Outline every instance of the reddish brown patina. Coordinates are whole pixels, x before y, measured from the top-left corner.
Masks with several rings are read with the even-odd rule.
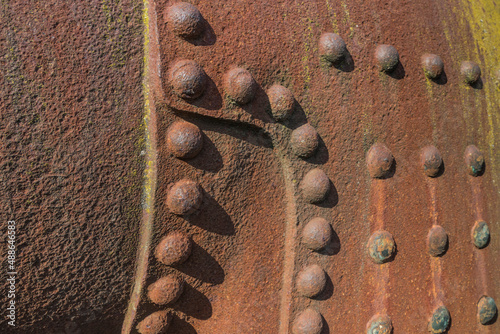
[[[391,333],[500,333],[495,301],[500,301],[500,197],[500,91],[498,87],[500,12],[493,0],[463,1],[389,1],[193,0],[186,4],[168,0],[66,2],[49,0],[42,3],[14,0],[2,4],[1,20],[0,175],[6,196],[2,196],[2,235],[7,236],[7,220],[16,219],[18,232],[16,330],[0,319],[0,329],[17,333],[201,333]],[[165,300],[164,277],[183,279],[183,288]],[[8,302],[6,294],[0,294],[2,306]],[[153,166],[156,172],[142,176]]]

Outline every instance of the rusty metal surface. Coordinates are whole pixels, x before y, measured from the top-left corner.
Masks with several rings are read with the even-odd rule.
[[[20,252],[21,290],[19,323],[24,325],[19,333],[57,331],[73,320],[83,333],[214,333],[375,333],[444,333],[500,333],[494,301],[500,301],[499,118],[500,108],[499,63],[500,9],[494,1],[260,1],[191,1],[192,5],[162,0],[146,0],[141,24],[139,3],[105,3],[107,7],[85,4],[64,7],[83,23],[94,22],[97,28],[87,35],[63,30],[60,22],[73,22],[60,10],[41,23],[26,24],[26,17],[42,9],[16,1],[3,7],[2,26],[2,125],[2,177],[7,190],[5,221],[15,214],[25,231],[26,250]],[[44,34],[40,39],[67,53],[68,64],[53,74],[51,86],[40,86],[46,79],[37,69],[35,55],[43,54],[43,43],[23,43],[25,35],[44,28],[62,39],[58,44]],[[14,135],[9,123],[26,136],[43,130],[48,141],[66,145],[33,157],[31,141]],[[86,67],[72,60],[84,44],[100,48]],[[58,237],[55,226],[68,229],[88,227],[79,233],[97,238],[84,243],[71,234]],[[68,175],[50,178],[58,164],[82,166]],[[76,187],[82,174],[99,180],[87,193]],[[51,203],[63,197],[59,191],[78,192],[54,210]],[[93,319],[70,302],[89,310],[100,306]],[[116,68],[110,55],[119,51],[123,64]],[[146,176],[124,177],[140,165]],[[81,263],[78,256],[91,254],[81,268],[65,268]],[[37,189],[40,204],[25,204]],[[86,159],[77,146],[92,156],[87,165],[77,163]],[[100,304],[98,297],[103,288],[110,299]],[[35,101],[45,95],[53,108]],[[55,122],[72,110],[68,123]],[[131,20],[117,19],[129,9]],[[35,165],[35,173],[20,177]],[[72,297],[62,298],[59,293],[72,292]],[[108,36],[103,41],[90,39],[94,36]],[[35,112],[43,121],[30,121]],[[81,216],[91,211],[98,219]],[[110,168],[98,169],[100,160]],[[95,289],[82,282],[95,281]],[[41,59],[42,69],[51,62]],[[15,82],[31,74],[33,79]],[[118,164],[115,152],[123,152]],[[123,210],[113,215],[115,205]],[[39,301],[28,305],[28,297]]]

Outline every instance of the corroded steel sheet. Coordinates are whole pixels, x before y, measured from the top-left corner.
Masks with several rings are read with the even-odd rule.
[[[18,326],[14,331],[5,320],[0,325],[13,333],[294,333],[427,333],[500,333],[494,301],[500,301],[499,119],[500,109],[500,7],[493,1],[219,1],[166,1],[79,3],[46,2],[37,4],[16,1],[2,4],[1,161],[4,189],[2,223],[15,219],[18,225]]]

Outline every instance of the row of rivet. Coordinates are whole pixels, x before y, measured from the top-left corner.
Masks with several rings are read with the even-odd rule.
[[[371,177],[383,179],[389,177],[394,167],[394,157],[388,148],[381,144],[374,144],[367,154],[367,167]],[[367,250],[370,257],[375,263],[380,264],[387,262],[394,256],[395,242],[391,234],[386,231],[376,231],[370,238],[367,245]],[[421,162],[425,174],[430,177],[438,177],[441,170],[443,161],[438,150],[433,146],[429,146],[422,149]],[[429,254],[434,257],[441,256],[445,253],[448,245],[448,236],[443,227],[436,225],[430,229],[427,240]],[[465,161],[469,175],[476,177],[482,174],[484,170],[484,157],[475,146],[471,145],[465,149]],[[450,314],[445,306],[439,306],[434,311],[427,329],[432,333],[443,333],[448,330],[451,320]],[[482,296],[478,303],[478,321],[484,325],[492,321],[497,313],[497,308],[494,300],[487,296]],[[488,245],[490,237],[489,229],[487,223],[483,221],[477,221],[472,229],[471,236],[473,244],[480,250]],[[392,333],[392,323],[389,316],[376,314],[367,324],[367,334],[384,333]]]
[[[175,157],[183,159],[193,158],[201,151],[203,144],[202,134],[199,128],[193,124],[185,122],[175,122],[168,128],[166,144],[169,151]],[[172,213],[183,216],[192,214],[201,206],[203,199],[203,192],[197,183],[188,179],[182,179],[174,184],[167,193],[166,205]],[[160,241],[155,250],[155,257],[161,263],[168,266],[178,265],[186,261],[191,254],[192,241],[189,236],[181,232],[171,232]],[[148,287],[148,297],[154,303],[160,305],[172,304],[178,300],[184,289],[184,280],[177,275],[171,274],[159,279]],[[148,316],[138,324],[137,328],[140,334],[160,333],[166,331],[170,325],[171,314],[167,311],[158,311]]]
[[[182,60],[175,63],[171,68],[169,78],[174,91],[181,97],[188,100],[200,97],[203,93],[208,80],[203,68],[195,62],[190,60]],[[180,2],[168,7],[166,14],[166,19],[174,33],[178,36],[187,40],[193,40],[199,38],[206,26],[204,19],[198,9],[189,3]],[[235,67],[228,71],[224,77],[224,86],[229,97],[239,104],[243,105],[249,103],[255,94],[256,84],[250,73],[244,69]],[[346,43],[337,33],[323,33],[319,40],[319,53],[322,60],[332,65],[337,65],[345,60],[348,54]],[[400,61],[398,50],[390,45],[383,44],[376,47],[374,57],[380,70],[389,73],[396,69]],[[424,73],[428,78],[437,79],[444,72],[444,63],[438,55],[432,54],[424,54],[421,60]],[[463,61],[460,70],[464,82],[471,85],[477,82],[481,75],[481,70],[478,64],[471,61]]]

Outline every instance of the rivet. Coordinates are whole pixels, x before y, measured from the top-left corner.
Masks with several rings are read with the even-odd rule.
[[[473,176],[477,176],[483,173],[484,169],[485,162],[484,157],[477,147],[473,145],[469,145],[465,151],[465,161],[469,174]]]
[[[440,306],[434,310],[433,314],[430,321],[429,320],[428,329],[431,333],[437,334],[446,332],[448,329],[451,321],[450,314],[446,307],[444,306]]]
[[[470,61],[464,61],[462,63],[460,71],[463,78],[464,82],[470,85],[471,85],[478,81],[481,75],[481,70],[478,64],[474,62]]]
[[[442,73],[444,69],[444,64],[440,56],[433,54],[424,54],[421,58],[422,65],[424,72],[425,76],[431,79],[435,79],[439,77]]]
[[[367,334],[392,334],[393,327],[392,326],[392,321],[390,317],[386,315],[376,314],[370,320],[367,324]]]
[[[170,25],[173,32],[180,37],[187,39],[193,39],[199,37],[203,31],[203,17],[197,8],[192,4],[185,2],[178,2],[168,8],[166,14],[166,20]]]
[[[421,163],[423,167],[425,174],[430,177],[434,177],[438,176],[443,162],[442,158],[438,149],[434,146],[427,146],[422,149],[421,158]]]
[[[323,327],[323,318],[319,312],[311,308],[307,308],[298,314],[293,323],[292,328],[292,334],[321,334]]]
[[[325,288],[327,280],[326,274],[322,268],[318,265],[314,264],[303,269],[297,274],[296,283],[297,289],[300,295],[305,296],[303,297],[313,298],[320,294]]]
[[[191,253],[192,246],[192,242],[190,238],[185,234],[180,232],[173,232],[162,239],[155,249],[155,255],[158,261],[164,264],[169,266],[183,263],[188,259]]]
[[[367,154],[367,166],[369,173],[372,178],[385,178],[389,176],[393,168],[394,162],[394,157],[390,151],[385,145],[380,143],[375,143],[370,149]]]
[[[444,228],[438,225],[433,226],[429,232],[427,240],[428,242],[428,250],[431,256],[436,257],[441,255],[445,253],[447,249],[448,243],[448,236]]]
[[[203,200],[202,192],[200,188],[196,182],[187,179],[183,179],[174,184],[168,192],[167,196],[166,203],[171,212],[177,215],[187,215],[191,214],[197,210],[200,206]]]
[[[367,245],[368,253],[370,257],[375,263],[380,264],[384,263],[388,261],[393,257],[396,246],[392,234],[386,231],[380,230],[373,233],[370,238]]]
[[[275,120],[279,122],[283,121],[289,118],[292,114],[294,110],[295,100],[292,92],[287,88],[279,84],[275,84],[269,88],[267,93],[269,100],[271,108],[272,115]]]
[[[175,122],[168,128],[166,138],[167,149],[176,157],[182,159],[187,159],[195,157],[201,150],[203,146],[203,137],[199,128],[194,124],[182,121]]]
[[[305,124],[292,131],[290,140],[290,144],[294,153],[299,157],[304,158],[308,158],[312,156],[316,151],[318,147],[319,143],[319,137],[317,132],[314,127],[309,124]]]
[[[307,248],[315,251],[319,251],[323,249],[331,242],[332,234],[332,228],[330,224],[325,219],[320,217],[317,217],[310,220],[305,226],[302,231],[302,241]]]
[[[399,56],[398,52],[394,46],[382,44],[377,46],[375,52],[375,57],[380,71],[387,72],[391,72],[395,70],[399,62]]]
[[[473,227],[471,235],[472,236],[472,240],[474,244],[477,248],[481,249],[487,246],[489,242],[490,238],[490,233],[488,225],[485,221],[477,221]]]
[[[482,296],[478,303],[478,318],[479,322],[483,325],[486,325],[493,321],[497,314],[498,310],[495,302],[493,298],[486,296]]]
[[[256,92],[257,85],[250,72],[242,68],[235,67],[227,72],[224,77],[224,87],[225,91],[229,98],[238,104],[244,105],[250,102],[253,98]]]
[[[182,293],[184,288],[184,280],[176,275],[170,274],[170,275],[163,277],[159,279],[148,287],[148,296],[151,301],[156,304],[160,305],[164,305],[168,304],[173,303],[178,300]]]
[[[207,76],[202,67],[194,61],[190,60],[179,60],[172,65],[169,71],[169,80],[175,94],[186,100],[193,100],[203,95],[207,84]]]
[[[320,36],[319,43],[319,52],[321,59],[329,62],[333,64],[337,64],[343,60],[344,60],[347,54],[347,48],[345,43],[341,36],[337,34],[333,33],[324,33]]]
[[[317,203],[321,202],[325,200],[330,190],[330,181],[327,175],[321,169],[317,168],[308,172],[304,177],[300,185],[301,192],[303,197],[307,202],[312,203]]]
[[[172,316],[169,311],[158,311],[151,314],[145,318],[137,325],[137,329],[140,334],[160,334],[165,333],[170,325]]]

